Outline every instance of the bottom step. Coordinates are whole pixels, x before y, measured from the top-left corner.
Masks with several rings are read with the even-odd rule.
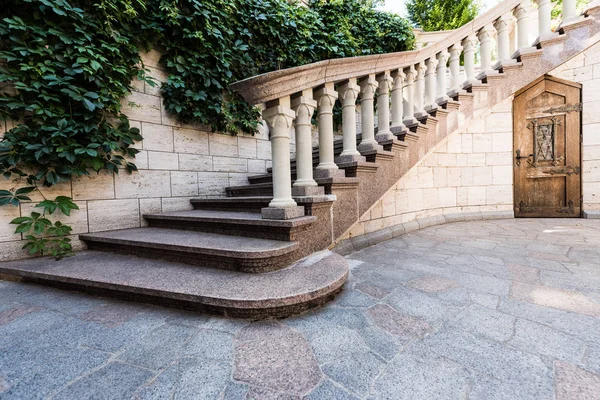
[[[250,318],[287,317],[321,305],[332,299],[341,289],[348,275],[349,268],[345,258],[328,251],[316,253],[299,261],[284,269],[273,272],[260,274],[248,274],[239,272],[207,268],[195,268],[187,265],[95,251],[81,251],[76,256],[57,261],[47,257],[0,263],[0,278],[16,278],[25,281],[161,305],[196,310],[239,318]]]

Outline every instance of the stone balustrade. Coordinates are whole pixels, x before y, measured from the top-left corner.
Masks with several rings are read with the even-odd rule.
[[[380,142],[394,140],[395,136],[433,113],[440,107],[444,108],[449,100],[481,83],[519,61],[520,57],[535,50],[538,45],[560,33],[551,31],[551,0],[535,0],[537,8],[532,7],[530,0],[506,0],[459,29],[438,34],[432,42],[417,50],[405,52],[325,61],[262,75],[234,83],[232,88],[253,104],[266,104],[264,115],[271,131],[274,196],[270,208],[297,207],[292,195],[289,149],[290,131],[295,125],[297,148],[297,179],[294,185],[294,195],[308,195],[306,188],[316,186],[312,169],[312,153],[310,147],[310,127],[312,112],[316,107],[319,138],[319,163],[314,172],[316,179],[340,177],[337,163],[354,162],[364,160],[361,154],[381,150]],[[334,161],[334,138],[333,107],[338,100],[342,107],[343,153]],[[563,0],[563,26],[577,19],[574,0]],[[360,101],[362,133],[361,143],[356,146],[356,101]],[[534,32],[535,41],[531,42],[532,33],[529,29],[527,16],[536,11],[538,20],[538,32]],[[511,41],[508,26],[516,26],[516,39]],[[270,217],[281,215],[282,219],[295,213],[267,213]],[[375,135],[375,95],[377,111],[377,135]],[[480,65],[475,66],[475,55],[478,50]],[[461,57],[465,66],[461,71],[460,63]]]

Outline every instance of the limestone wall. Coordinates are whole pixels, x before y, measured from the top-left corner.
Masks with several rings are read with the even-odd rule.
[[[257,136],[247,135],[233,136],[210,132],[209,128],[201,126],[183,126],[165,112],[159,91],[161,87],[152,87],[136,80],[134,84],[135,90],[124,102],[124,112],[130,117],[132,126],[139,127],[144,140],[136,145],[141,151],[136,157],[135,162],[140,171],[132,174],[123,172],[115,176],[103,170],[98,174],[92,171],[89,177],[78,178],[71,182],[44,189],[44,196],[52,199],[59,195],[71,196],[81,209],[64,220],[73,227],[73,242],[79,247],[76,235],[82,233],[137,227],[144,225],[143,214],[190,209],[189,198],[223,196],[225,186],[247,185],[247,176],[265,173],[271,162],[271,152],[267,129],[264,125]],[[0,207],[0,261],[23,257],[21,235],[13,235],[15,225],[8,225],[12,219],[22,215],[29,215],[34,203],[24,203],[20,207],[6,206]],[[167,77],[158,64],[160,53],[153,51],[142,56],[146,65],[157,80],[164,81]],[[0,189],[10,189],[24,185],[0,178]],[[0,121],[0,134],[11,127],[11,122],[4,126]],[[33,201],[41,201],[43,197],[35,193]]]
[[[338,241],[371,233],[419,219],[428,219],[440,215],[513,211],[513,180],[512,151],[513,147],[512,106],[513,99],[509,98],[492,108],[489,114],[471,121],[468,127],[462,127],[443,141],[404,176],[369,210],[351,230],[338,239]],[[583,84],[582,99],[583,103],[582,124],[583,139],[582,150],[582,185],[584,211],[600,210],[600,43],[554,70],[549,74]]]

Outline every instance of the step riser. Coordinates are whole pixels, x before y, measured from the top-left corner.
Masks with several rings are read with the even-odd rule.
[[[87,239],[86,242],[88,249],[127,255],[132,255],[145,258],[175,262],[186,264],[194,266],[214,268],[249,273],[261,273],[275,271],[287,266],[299,258],[298,251],[294,251],[283,255],[249,259],[245,258],[235,258],[221,255],[198,253],[190,253],[174,249],[172,250],[141,246],[133,244],[111,243],[95,241]]]
[[[151,227],[194,231],[255,238],[286,241],[294,241],[298,233],[302,231],[310,228],[310,226],[304,226],[296,228],[284,228],[268,226],[237,224],[226,224],[222,222],[215,223],[207,222],[200,222],[180,220],[153,219],[146,216],[146,219]]]
[[[261,209],[269,206],[270,199],[265,200],[260,200],[249,202],[220,202],[216,200],[213,202],[205,202],[207,201],[197,202],[193,200],[190,202],[195,210],[220,211],[248,212],[257,213],[261,213]]]

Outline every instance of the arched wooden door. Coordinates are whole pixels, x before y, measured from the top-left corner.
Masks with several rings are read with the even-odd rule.
[[[581,85],[550,76],[543,76],[516,93],[513,104],[514,148],[514,203],[515,217],[581,217]]]

